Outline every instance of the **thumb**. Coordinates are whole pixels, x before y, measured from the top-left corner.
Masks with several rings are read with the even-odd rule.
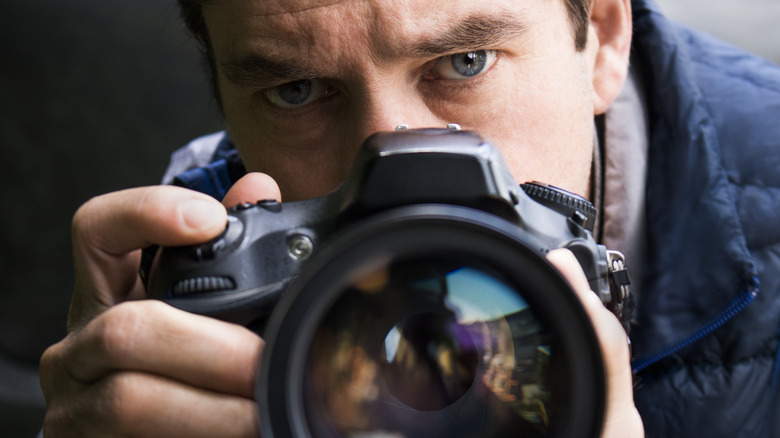
[[[243,202],[256,202],[260,200],[272,199],[277,201],[281,201],[281,195],[280,190],[276,182],[269,176],[262,173],[254,172],[246,175],[237,181],[231,188],[225,196],[222,202],[224,206],[231,207]]]

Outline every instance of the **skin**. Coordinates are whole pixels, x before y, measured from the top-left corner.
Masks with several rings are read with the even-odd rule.
[[[564,7],[556,0],[422,1],[219,0],[204,9],[218,64],[218,83],[230,132],[249,170],[255,171],[239,181],[223,200],[224,206],[264,198],[291,200],[321,195],[333,189],[344,177],[359,144],[370,133],[404,123],[416,126],[442,126],[452,121],[490,135],[502,150],[518,181],[537,179],[586,195],[588,187],[594,115],[605,111],[619,91],[625,77],[630,41],[630,2],[626,0],[594,0],[588,44],[583,52],[576,52]],[[195,244],[217,236],[224,226],[226,213],[222,204],[206,196],[176,187],[149,187],[112,193],[90,200],[75,214],[73,228],[76,283],[68,324],[69,336],[48,349],[41,360],[41,383],[48,402],[43,434],[47,436],[256,437],[259,423],[253,398],[254,378],[264,345],[262,339],[242,327],[179,311],[160,302],[146,300],[137,272],[141,249],[152,244],[169,245]],[[628,348],[618,321],[588,289],[587,281],[572,254],[562,249],[548,256],[577,293],[599,336],[608,382],[608,403],[603,436],[642,436],[642,423],[634,406]],[[480,75],[464,80],[447,78],[452,54],[478,50],[496,51],[496,61]],[[273,105],[281,85],[299,79],[316,79],[320,98],[300,108],[286,109]],[[461,23],[478,16],[493,22],[499,17],[511,32],[494,32],[472,47],[475,35],[463,36]],[[296,64],[282,71],[258,71],[257,57]],[[444,34],[456,36],[446,45],[439,37]]]

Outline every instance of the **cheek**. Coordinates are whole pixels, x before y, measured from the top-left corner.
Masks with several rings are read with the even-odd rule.
[[[239,152],[248,172],[260,172],[270,175],[279,185],[284,200],[294,200],[323,195],[335,188],[347,172],[352,159],[352,151],[347,148],[339,147],[338,127],[325,117],[297,117],[291,122],[282,117],[269,117],[265,104],[259,101],[263,97],[223,93],[223,105],[229,133]],[[337,112],[328,112],[330,118],[338,118]]]
[[[357,148],[345,147],[340,138],[338,126],[329,126],[323,130],[315,129],[310,125],[304,125],[295,130],[274,128],[273,123],[266,121],[262,118],[256,120],[236,118],[230,123],[230,134],[248,171],[265,173],[272,177],[278,184],[284,200],[289,201],[310,198],[327,194],[337,187],[349,171]]]
[[[536,60],[532,63],[526,60],[525,65],[503,78],[503,93],[492,93],[498,97],[491,110],[483,112],[476,124],[481,132],[493,140],[500,147],[518,182],[537,180],[558,186],[583,195],[587,194],[592,157],[593,137],[593,107],[589,92],[587,69],[576,55],[566,63],[559,59],[545,58]]]

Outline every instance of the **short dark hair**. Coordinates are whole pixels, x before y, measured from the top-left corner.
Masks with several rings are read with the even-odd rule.
[[[203,57],[213,91],[218,103],[220,102],[216,80],[216,68],[212,45],[208,33],[202,9],[204,3],[211,0],[177,0],[180,8],[180,14],[188,31],[196,40]],[[591,0],[562,0],[566,7],[573,31],[575,48],[578,52],[584,50],[586,45],[589,22],[589,13]]]
[[[197,41],[202,50],[206,47],[210,47],[210,43],[203,13],[202,8],[206,0],[178,0],[180,15],[188,31]]]
[[[564,3],[567,9],[569,17],[573,30],[575,47],[577,51],[582,51],[586,48],[589,22],[591,0],[564,0]]]

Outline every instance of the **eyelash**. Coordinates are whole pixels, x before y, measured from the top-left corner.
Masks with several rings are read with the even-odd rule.
[[[303,80],[292,81],[281,85],[263,90],[262,93],[271,104],[283,109],[294,109],[307,106],[311,103],[338,93],[336,89],[316,79],[305,79]],[[293,93],[302,91],[307,93],[302,102],[297,104],[283,101],[285,100],[281,96],[284,91],[292,91]]]
[[[431,61],[431,66],[426,75],[427,79],[452,81],[455,82],[470,82],[488,73],[494,66],[500,57],[500,52],[493,50],[474,50],[467,52],[462,52],[444,56]],[[471,75],[467,75],[457,72],[454,64],[458,61],[458,57],[463,61],[482,63],[481,70]],[[446,77],[452,74],[462,76],[460,77]],[[483,59],[477,59],[481,53]],[[464,64],[465,68],[469,66]]]

